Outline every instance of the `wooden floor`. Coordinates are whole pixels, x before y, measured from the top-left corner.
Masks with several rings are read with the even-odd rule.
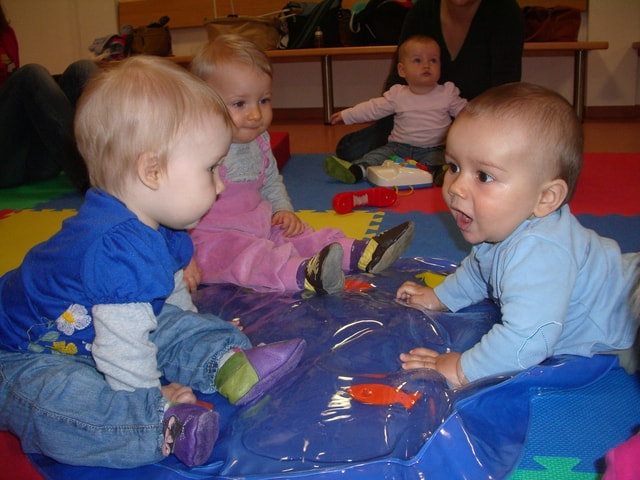
[[[278,120],[278,112],[275,112],[271,130],[289,132],[290,138],[291,153],[320,153],[335,152],[335,147],[340,138],[347,133],[362,128],[362,125],[338,125],[334,126],[324,125],[320,119],[306,120]],[[585,152],[636,153],[640,153],[640,117],[620,120],[586,120],[584,124],[585,140]]]

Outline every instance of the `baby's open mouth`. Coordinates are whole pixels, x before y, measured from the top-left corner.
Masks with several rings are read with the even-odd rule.
[[[456,221],[457,227],[462,231],[466,231],[473,221],[471,217],[462,212],[458,210],[453,210],[454,217]]]

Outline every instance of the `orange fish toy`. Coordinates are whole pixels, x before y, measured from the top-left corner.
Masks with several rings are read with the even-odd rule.
[[[417,392],[410,394],[403,391],[399,388],[395,388],[388,385],[373,383],[371,384],[364,384],[354,385],[347,390],[352,398],[366,404],[377,405],[390,405],[399,403],[407,409],[411,409],[421,397],[421,393]]]

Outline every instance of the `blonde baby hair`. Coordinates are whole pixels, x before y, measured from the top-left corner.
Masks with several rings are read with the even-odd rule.
[[[166,168],[169,155],[177,141],[204,120],[219,116],[230,129],[232,122],[223,101],[208,85],[171,61],[157,57],[139,55],[125,60],[118,66],[102,71],[89,82],[79,101],[74,125],[78,148],[87,165],[92,186],[102,189],[116,196],[126,187],[128,181],[135,177],[138,159],[143,153],[155,153],[162,168]]]
[[[191,66],[191,71],[197,76],[206,81],[208,81],[215,73],[216,67],[232,63],[236,64],[240,63],[251,67],[273,78],[273,71],[271,62],[262,49],[253,42],[242,36],[234,34],[225,34],[217,37],[203,46],[194,57]]]

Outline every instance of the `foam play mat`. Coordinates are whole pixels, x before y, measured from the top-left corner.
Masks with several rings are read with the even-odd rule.
[[[365,238],[409,219],[416,221],[416,239],[405,256],[383,275],[350,275],[347,290],[339,295],[321,297],[304,294],[262,294],[230,285],[203,286],[193,297],[200,309],[228,319],[239,318],[254,344],[296,337],[305,337],[308,345],[301,362],[289,377],[256,403],[238,409],[218,395],[200,396],[222,414],[221,435],[209,460],[204,466],[190,469],[171,457],[160,463],[130,470],[66,466],[34,453],[27,458],[46,479],[210,479],[270,478],[369,479],[373,478],[430,479],[596,479],[604,472],[604,452],[629,438],[640,424],[640,378],[618,368],[617,357],[604,355],[587,358],[569,356],[555,357],[522,373],[483,380],[460,389],[451,389],[440,375],[430,370],[401,371],[398,354],[417,346],[429,346],[440,351],[467,349],[501,318],[495,306],[486,302],[457,313],[425,313],[396,304],[394,297],[398,285],[427,271],[449,273],[470,249],[450,219],[437,186],[399,197],[395,204],[384,209],[359,208],[343,216],[332,211],[331,202],[335,193],[366,188],[366,184],[344,185],[327,178],[322,171],[322,155],[293,155],[282,170],[290,196],[302,219],[317,228],[327,226],[340,227],[350,237]],[[635,192],[640,180],[640,155],[586,155],[583,175],[571,207],[585,225],[618,241],[623,251],[640,250],[640,199]],[[3,272],[17,264],[28,247],[54,232],[62,221],[81,204],[82,198],[72,192],[62,177],[47,184],[48,193],[42,193],[40,185],[0,191],[0,242]],[[616,165],[611,172],[601,166]]]

